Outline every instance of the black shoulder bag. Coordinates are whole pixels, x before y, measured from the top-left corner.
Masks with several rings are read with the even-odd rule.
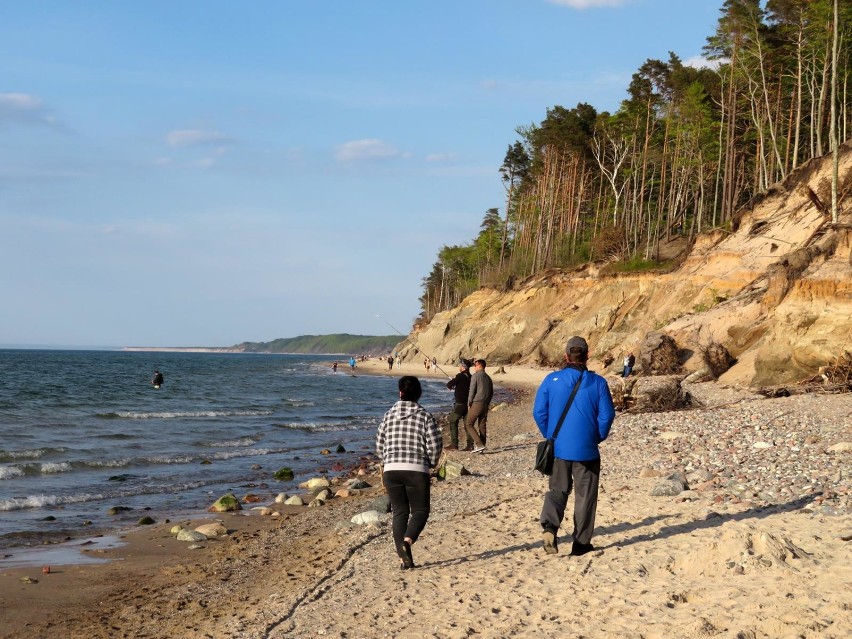
[[[538,444],[536,453],[534,469],[547,476],[552,474],[554,459],[554,443],[581,384],[584,371],[581,371],[580,375],[575,385],[551,437],[547,438]]]

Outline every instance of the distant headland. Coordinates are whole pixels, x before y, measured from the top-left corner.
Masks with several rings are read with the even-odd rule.
[[[316,354],[359,354],[376,355],[390,352],[405,338],[399,335],[379,336],[343,334],[305,335],[289,338],[280,338],[267,342],[244,342],[236,345],[223,347],[167,347],[145,346],[126,346],[122,350],[128,351],[167,352],[241,353]]]

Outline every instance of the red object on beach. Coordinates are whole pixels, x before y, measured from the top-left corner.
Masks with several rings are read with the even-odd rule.
[[[49,565],[47,566],[43,566],[42,569],[42,573],[45,574],[50,574],[51,570],[50,566]]]

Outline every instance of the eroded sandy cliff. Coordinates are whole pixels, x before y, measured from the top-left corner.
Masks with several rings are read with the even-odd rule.
[[[492,364],[557,362],[568,337],[575,334],[586,336],[598,362],[611,354],[616,369],[624,352],[632,351],[637,354],[646,335],[657,330],[673,337],[684,354],[684,370],[693,371],[704,367],[701,349],[713,342],[723,344],[738,361],[720,380],[724,382],[757,385],[781,384],[808,378],[845,351],[852,351],[852,177],[852,146],[844,145],[840,162],[841,210],[840,224],[832,224],[830,214],[819,209],[808,189],[828,203],[831,157],[814,160],[742,213],[734,232],[718,231],[699,237],[680,267],[671,272],[628,275],[603,275],[598,264],[573,272],[550,272],[529,278],[508,292],[484,288],[467,297],[457,308],[438,314],[430,324],[412,334],[399,350],[407,360],[420,357],[412,343],[444,363],[452,363],[462,356],[482,356]]]

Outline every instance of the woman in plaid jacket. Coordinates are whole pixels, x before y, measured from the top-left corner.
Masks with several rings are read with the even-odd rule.
[[[378,427],[376,445],[378,455],[383,464],[383,482],[391,502],[393,514],[393,537],[396,550],[402,561],[402,569],[414,568],[411,546],[418,538],[424,528],[430,513],[430,469],[436,465],[442,450],[442,432],[433,416],[417,403],[422,393],[421,384],[415,376],[405,376],[399,379],[399,401],[386,413]]]

